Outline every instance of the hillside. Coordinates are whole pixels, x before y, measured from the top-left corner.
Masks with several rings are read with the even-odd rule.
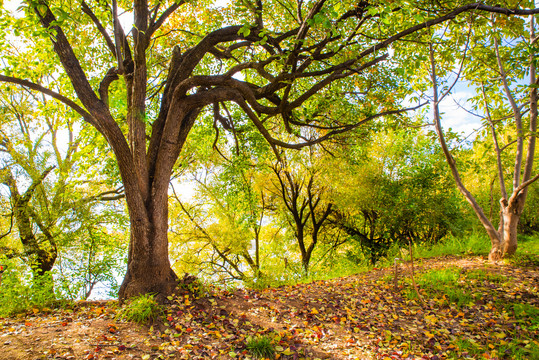
[[[482,257],[444,257],[419,261],[415,267],[415,278],[424,304],[418,297],[411,283],[409,263],[400,267],[399,286],[395,291],[393,269],[376,269],[371,272],[339,279],[260,290],[238,290],[231,292],[195,288],[198,296],[181,293],[167,305],[165,318],[148,327],[114,319],[119,309],[116,302],[81,302],[67,309],[45,309],[0,321],[0,359],[255,359],[254,340],[268,341],[267,345],[275,350],[275,359],[532,359],[539,357],[539,273],[536,260],[516,265],[489,265]]]

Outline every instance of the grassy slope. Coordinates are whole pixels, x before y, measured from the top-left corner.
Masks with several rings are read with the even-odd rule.
[[[107,358],[126,359],[130,358],[223,359],[247,359],[264,354],[282,359],[504,359],[539,359],[539,261],[536,240],[526,240],[520,243],[519,255],[513,262],[496,265],[488,264],[482,255],[442,256],[416,261],[415,275],[419,296],[411,284],[410,263],[400,265],[398,285],[395,290],[393,267],[336,279],[258,290],[240,290],[229,292],[203,288],[193,292],[199,295],[183,293],[172,299],[165,311],[166,315],[151,328],[138,327],[113,318],[117,310],[114,302],[105,307],[64,310],[30,312],[27,316],[1,320],[0,339],[11,339],[1,347],[0,359],[35,358]],[[71,328],[89,328],[84,332],[67,332]],[[431,253],[441,254],[440,249],[429,249]],[[478,252],[467,249],[459,249],[463,253]],[[447,249],[456,250],[454,245],[445,245]]]

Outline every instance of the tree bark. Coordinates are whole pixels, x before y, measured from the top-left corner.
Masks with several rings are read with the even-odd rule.
[[[513,212],[509,207],[503,210],[504,223],[504,227],[502,237],[502,253],[504,257],[508,257],[513,255],[517,249],[517,230],[520,217],[520,214]]]

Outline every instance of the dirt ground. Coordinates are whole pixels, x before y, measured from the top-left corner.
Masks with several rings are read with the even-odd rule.
[[[426,298],[424,303],[403,296],[404,290],[409,289],[410,265],[402,265],[398,292],[393,288],[393,269],[383,269],[339,279],[262,290],[212,291],[203,295],[180,294],[168,304],[163,320],[149,326],[115,320],[119,308],[115,301],[99,302],[79,302],[70,309],[45,309],[0,320],[0,359],[220,359],[254,359],[247,343],[253,339],[264,337],[271,339],[277,359],[417,359],[478,358],[459,346],[458,338],[469,337],[486,351],[481,358],[498,359],[510,358],[499,349],[489,348],[488,343],[494,340],[509,344],[521,342],[524,347],[539,338],[537,329],[514,321],[504,309],[495,306],[505,299],[519,299],[539,310],[539,271],[535,268],[517,268],[509,265],[493,266],[480,257],[446,257],[420,261],[416,266],[417,273],[427,269],[450,266],[464,273],[479,268],[510,280],[503,284],[481,282],[481,290],[490,292],[473,303],[461,308],[446,303],[444,298]],[[489,335],[485,333],[485,324],[490,324]]]

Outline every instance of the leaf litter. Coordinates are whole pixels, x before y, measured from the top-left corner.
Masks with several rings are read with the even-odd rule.
[[[440,268],[452,275],[453,282],[444,285],[443,281],[418,282],[425,305],[418,300],[410,283],[408,265],[402,265],[398,288],[394,288],[393,269],[382,269],[344,278],[260,290],[240,289],[232,292],[210,288],[209,294],[200,297],[182,290],[167,303],[165,318],[151,325],[143,326],[115,320],[118,309],[116,302],[79,302],[71,309],[37,309],[21,316],[0,320],[0,359],[253,359],[246,343],[254,337],[267,337],[271,342],[277,359],[516,359],[531,359],[539,353],[539,271],[535,268],[521,268],[508,265],[491,265],[480,257],[466,258],[447,257],[420,261],[415,270],[417,279]]]

